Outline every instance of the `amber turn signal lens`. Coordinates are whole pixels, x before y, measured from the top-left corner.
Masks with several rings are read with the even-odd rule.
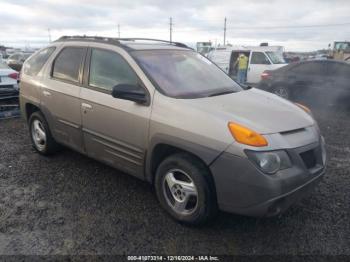
[[[306,112],[306,113],[311,114],[311,110],[307,107],[301,104],[297,103],[295,103],[295,104]]]
[[[228,126],[231,133],[237,142],[248,145],[252,146],[259,147],[267,146],[268,144],[267,140],[261,135],[250,129],[236,123],[230,122],[229,122]]]

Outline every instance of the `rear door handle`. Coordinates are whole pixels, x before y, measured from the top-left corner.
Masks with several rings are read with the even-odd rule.
[[[51,93],[45,90],[43,91],[43,95],[47,97],[51,96]]]
[[[82,103],[81,105],[83,109],[88,110],[92,110],[93,106],[92,108],[92,105],[86,103]]]

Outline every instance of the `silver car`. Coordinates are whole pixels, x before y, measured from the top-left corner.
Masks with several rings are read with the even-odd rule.
[[[9,67],[4,63],[0,61],[0,104],[1,106],[1,101],[16,98],[18,98],[18,82],[17,84],[18,77],[18,73]]]
[[[218,210],[252,216],[271,216],[280,214],[314,187],[324,174],[326,159],[324,140],[310,111],[301,105],[294,104],[275,95],[256,89],[243,89],[212,62],[181,43],[144,39],[119,39],[95,37],[63,37],[36,53],[24,63],[20,79],[20,103],[23,116],[28,123],[31,140],[36,150],[43,155],[53,154],[63,145],[153,184],[161,206],[176,220],[190,224],[200,224],[214,217]]]

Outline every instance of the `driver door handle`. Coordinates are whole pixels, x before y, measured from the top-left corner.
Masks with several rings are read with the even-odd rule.
[[[93,109],[92,105],[86,103],[82,103],[81,105],[83,109],[88,110],[92,110]]]
[[[43,95],[47,97],[51,96],[51,93],[45,90],[43,91]]]

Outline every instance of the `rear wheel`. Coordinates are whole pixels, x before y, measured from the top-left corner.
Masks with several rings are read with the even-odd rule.
[[[45,155],[49,155],[56,152],[59,148],[59,146],[56,142],[52,136],[48,125],[44,117],[41,112],[37,111],[39,112],[35,112],[30,116],[29,121],[29,127],[30,135],[33,146],[36,150],[38,152],[41,154]]]
[[[215,216],[217,212],[217,206],[214,186],[207,167],[196,158],[188,154],[181,154],[183,153],[173,155],[165,159],[159,166],[156,173],[155,184],[158,199],[163,208],[174,218],[179,221],[189,224],[201,224],[209,220]]]

